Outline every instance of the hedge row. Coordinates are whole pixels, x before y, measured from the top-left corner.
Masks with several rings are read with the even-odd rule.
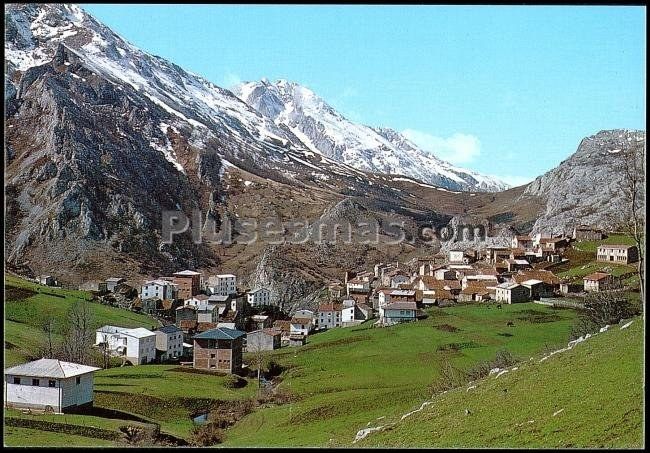
[[[118,441],[122,439],[122,434],[118,432],[99,428],[52,422],[41,420],[35,420],[23,418],[6,417],[5,422],[6,426],[29,428],[45,431],[49,431],[68,434],[101,439],[112,441]]]

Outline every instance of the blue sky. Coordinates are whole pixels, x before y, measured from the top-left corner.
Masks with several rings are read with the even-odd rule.
[[[167,59],[226,88],[240,81],[281,78],[296,81],[310,88],[349,118],[373,126],[381,125],[401,131],[423,147],[456,164],[498,177],[515,184],[526,182],[552,168],[574,152],[582,138],[604,129],[622,128],[645,129],[645,7],[510,7],[372,6],[82,5],[87,11],[136,46]]]

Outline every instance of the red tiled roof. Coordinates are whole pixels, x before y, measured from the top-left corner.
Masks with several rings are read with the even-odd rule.
[[[273,327],[278,329],[282,331],[290,331],[290,328],[291,322],[286,320],[277,320],[273,323]]]
[[[595,281],[599,281],[606,278],[611,277],[611,274],[603,272],[595,272],[593,273],[588,275],[584,277],[584,280]]]
[[[547,284],[552,285],[557,285],[560,283],[560,279],[554,274],[550,271],[544,270],[523,270],[513,276],[515,282],[520,283],[524,281],[532,279],[539,280]]]
[[[197,325],[197,321],[195,320],[180,320],[178,324],[179,328],[183,329],[181,330],[185,330],[194,329]]]
[[[291,319],[291,323],[294,324],[308,324],[312,322],[313,322],[311,318],[297,318],[295,317]]]
[[[213,329],[217,328],[217,323],[207,322],[199,322],[196,327],[198,332],[202,332]]]
[[[318,308],[318,312],[337,311],[343,310],[342,309],[342,304],[335,303],[331,303],[327,304],[328,303],[324,304],[320,304]]]

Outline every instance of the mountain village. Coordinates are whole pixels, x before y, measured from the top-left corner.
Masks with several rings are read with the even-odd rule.
[[[490,247],[480,250],[456,250],[415,259],[408,263],[377,263],[372,270],[341,271],[345,278],[327,285],[326,295],[316,310],[298,309],[290,316],[282,311],[280,303],[273,301],[268,288],[241,289],[234,274],[204,275],[191,269],[143,282],[138,291],[120,277],[84,283],[79,289],[90,291],[100,303],[121,303],[124,308],[154,316],[161,324],[150,329],[107,325],[97,328],[94,347],[113,357],[121,359],[122,366],[170,363],[220,373],[246,374],[251,364],[244,360],[244,353],[260,353],[286,347],[299,347],[309,343],[310,336],[329,329],[352,327],[372,319],[374,327],[381,328],[426,318],[425,308],[452,306],[458,304],[486,304],[488,308],[501,309],[503,304],[533,302],[555,306],[575,306],[576,300],[591,292],[623,290],[626,274],[616,276],[604,271],[595,272],[578,279],[561,279],[553,273],[554,266],[567,261],[564,254],[575,242],[604,240],[608,235],[600,229],[578,224],[571,236],[552,237],[541,233],[534,236],[518,235],[512,237],[511,247]],[[7,385],[6,406],[63,412],[92,404],[92,372],[100,368],[48,359],[43,359],[5,370]],[[633,265],[638,259],[638,250],[634,245],[602,244],[597,247],[597,262]],[[44,274],[34,279],[41,285],[56,286],[56,277]],[[62,389],[63,398],[53,405],[52,394],[45,387]],[[83,392],[67,383],[74,376],[78,385],[85,385]]]
[[[292,7],[151,6],[151,18],[139,6],[14,3],[5,6],[5,131],[4,432],[6,446],[131,447],[220,446],[224,447],[627,448],[645,445],[645,136],[643,111],[645,11],[638,7],[569,7],[566,11],[520,6],[516,16],[506,9],[412,5],[393,16],[399,8]],[[159,35],[158,14],[171,20]],[[342,25],[350,35],[337,44]]]

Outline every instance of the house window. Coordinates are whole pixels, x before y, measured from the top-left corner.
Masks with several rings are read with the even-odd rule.
[[[14,377],[13,379],[13,383],[16,384],[21,384],[21,381],[19,377]]]
[[[56,387],[56,381],[54,380],[49,380],[48,382],[48,386],[51,387]]]
[[[39,386],[40,384],[40,383],[39,379],[32,379],[32,386]]]
[[[77,376],[76,379],[76,385],[79,385],[81,383],[81,379],[80,376]]]
[[[211,358],[213,359],[216,358],[216,354],[211,354]]]

